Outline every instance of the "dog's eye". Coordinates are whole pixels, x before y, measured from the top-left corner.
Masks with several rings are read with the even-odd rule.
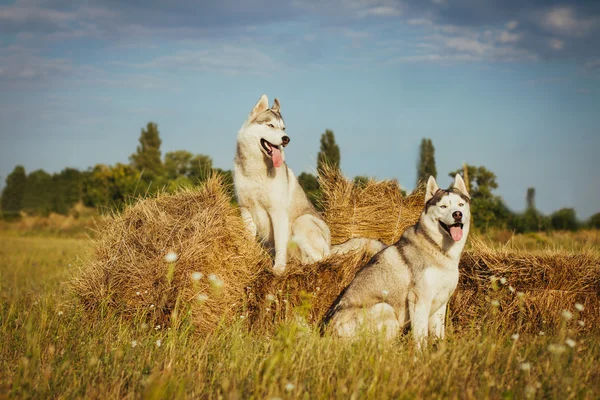
[[[442,205],[440,206],[442,209],[446,209],[448,207],[446,205]]]
[[[459,203],[458,205],[459,207],[463,207],[464,205],[464,203]]]
[[[286,128],[284,127],[282,129],[284,132]]]
[[[274,125],[272,124],[267,124],[268,127],[273,128],[274,128]]]

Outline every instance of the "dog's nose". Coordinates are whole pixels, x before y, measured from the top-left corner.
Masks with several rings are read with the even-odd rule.
[[[282,138],[282,142],[283,146],[285,146],[290,142],[290,138],[287,136],[283,136]]]
[[[460,221],[462,219],[463,215],[461,211],[456,211],[452,213],[453,218],[457,221]]]

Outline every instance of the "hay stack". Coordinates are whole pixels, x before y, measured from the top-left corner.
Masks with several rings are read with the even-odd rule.
[[[494,249],[475,237],[470,239],[472,249],[464,252],[460,265],[460,279],[457,291],[451,302],[451,318],[456,325],[465,327],[474,321],[483,321],[493,313],[497,324],[515,330],[519,325],[521,331],[536,333],[555,330],[562,325],[562,310],[570,310],[577,319],[585,322],[584,329],[596,329],[600,324],[600,256],[594,251],[571,252],[560,250],[526,251],[512,248],[508,246],[501,249]],[[573,307],[578,302],[585,308],[580,312]],[[491,300],[497,300],[500,304],[495,312]],[[501,284],[500,278],[505,278],[507,283]],[[572,326],[579,326],[572,321]]]
[[[239,314],[242,306],[239,300],[243,298],[245,287],[255,280],[259,272],[271,265],[269,256],[256,241],[248,239],[238,209],[230,204],[230,199],[220,178],[214,177],[206,182],[200,190],[185,190],[173,195],[163,194],[158,197],[139,201],[119,215],[112,216],[105,223],[94,242],[94,260],[82,269],[81,273],[70,283],[86,309],[97,310],[104,305],[130,316],[141,313],[157,323],[168,321],[179,295],[183,301],[192,303],[193,318],[200,331],[211,331],[223,315]],[[170,252],[176,253],[179,259],[174,263],[165,262],[165,255]],[[191,279],[194,272],[201,272],[203,276],[198,282]],[[201,304],[196,300],[199,294],[207,295],[208,299]],[[211,274],[216,274],[212,286],[208,278]],[[220,280],[224,286],[217,291]]]
[[[302,266],[295,262],[288,263],[289,272],[280,279],[272,275],[272,259],[256,241],[248,239],[238,209],[230,204],[227,189],[217,177],[206,182],[200,190],[185,190],[173,195],[164,194],[154,198],[139,201],[119,215],[114,215],[107,220],[95,239],[93,259],[71,283],[73,288],[85,307],[92,311],[107,306],[126,315],[146,314],[151,319],[164,322],[168,320],[178,298],[191,304],[195,324],[204,332],[212,330],[220,320],[247,314],[253,327],[272,327],[273,323],[290,317],[294,308],[303,302],[303,292],[316,294],[311,301],[310,321],[318,321],[338,294],[351,280],[358,269],[368,261],[369,255],[362,251],[332,258],[311,266]],[[371,181],[363,187],[356,187],[336,170],[330,170],[321,179],[325,205],[330,211],[327,216],[336,243],[357,236],[381,239],[389,243],[397,239],[404,228],[416,220],[421,210],[422,196],[402,197],[397,183]],[[224,284],[219,297],[215,295],[206,277],[214,273]],[[287,306],[283,313],[273,306],[268,314],[264,302],[269,294],[277,296],[279,307]],[[169,264],[164,258],[170,250],[179,256],[169,279]],[[198,283],[191,279],[192,272],[201,272],[204,276]],[[208,301],[197,302],[198,294],[208,294]],[[353,215],[352,226],[346,226],[348,215]],[[390,209],[402,216],[393,215]]]
[[[355,237],[361,237],[379,239],[388,245],[397,242],[406,228],[416,223],[423,208],[424,198],[424,187],[420,187],[408,196],[403,196],[397,180],[380,181],[370,180],[365,185],[358,185],[342,176],[338,169],[325,167],[321,172],[319,179],[323,195],[324,218],[330,228],[332,236],[332,243],[340,243]]]

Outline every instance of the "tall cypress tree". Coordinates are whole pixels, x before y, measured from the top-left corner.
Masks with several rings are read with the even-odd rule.
[[[435,150],[431,139],[423,138],[420,145],[419,161],[417,167],[417,186],[420,182],[424,182],[431,176],[437,179],[437,173],[435,161]]]
[[[162,142],[159,135],[157,124],[149,122],[144,130],[142,129],[139,141],[139,145],[136,152],[130,156],[130,160],[133,167],[142,173],[142,180],[149,182],[155,181],[164,175],[164,166],[161,159],[161,152],[160,147]]]
[[[341,159],[339,146],[336,143],[334,134],[332,130],[327,129],[322,135],[320,143],[320,151],[317,157],[317,170],[319,171],[326,165],[339,169]]]
[[[17,165],[10,174],[6,177],[6,185],[2,192],[1,205],[1,210],[5,216],[17,216],[22,209],[23,195],[27,180],[26,172],[22,165]]]

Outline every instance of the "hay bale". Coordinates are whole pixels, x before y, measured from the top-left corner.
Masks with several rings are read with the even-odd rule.
[[[363,249],[341,255],[336,255],[313,265],[303,266],[295,262],[288,264],[288,271],[282,277],[275,277],[268,271],[263,271],[255,282],[247,287],[247,294],[246,301],[247,307],[246,314],[253,330],[264,332],[270,331],[276,324],[293,319],[300,315],[309,323],[318,324],[341,291],[350,283],[359,269],[368,262],[372,255]]]
[[[407,197],[403,195],[397,180],[376,181],[372,179],[363,185],[357,185],[343,176],[338,169],[325,167],[321,172],[319,179],[323,197],[324,218],[330,228],[332,237],[332,243],[341,243],[351,238],[361,237],[377,239],[389,245],[398,241],[400,237],[406,228],[415,224],[418,220],[424,204],[424,189],[422,185]]]
[[[256,241],[248,238],[237,208],[230,204],[230,199],[220,178],[212,177],[198,190],[183,190],[173,195],[165,194],[139,201],[120,214],[108,218],[93,244],[94,258],[70,283],[86,309],[94,311],[105,305],[128,316],[144,314],[153,321],[167,322],[178,298],[192,304],[192,317],[199,330],[205,332],[212,330],[223,316],[239,313],[242,306],[239,300],[245,296],[244,288],[255,280],[259,272],[271,265],[269,256]],[[219,291],[207,278],[213,273],[223,284]],[[170,252],[176,253],[179,259],[174,263],[165,262],[165,255]],[[198,282],[191,279],[194,272],[201,272],[204,276]],[[199,294],[207,295],[208,299],[201,304],[196,301]]]
[[[521,331],[536,333],[560,328],[562,321],[562,310],[569,310],[580,320],[585,322],[584,329],[596,329],[600,324],[600,256],[594,251],[569,252],[564,250],[524,251],[507,246],[500,249],[494,249],[478,238],[471,238],[471,249],[464,252],[460,265],[460,274],[458,290],[451,301],[451,317],[456,326],[468,326],[474,321],[484,321],[492,312],[497,324],[515,329],[519,326]],[[583,312],[576,311],[574,307],[575,303],[581,303],[584,307]],[[493,312],[492,299],[499,302],[498,310]],[[501,278],[507,279],[505,284],[499,283]]]

